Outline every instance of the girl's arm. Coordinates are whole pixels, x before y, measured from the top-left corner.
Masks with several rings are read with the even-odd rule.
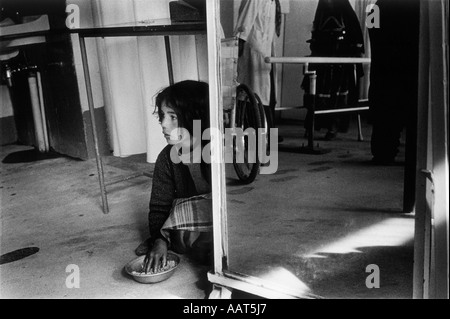
[[[169,216],[170,211],[175,197],[175,184],[172,171],[171,172],[170,158],[165,151],[161,152],[156,161],[153,175],[153,179],[150,203],[149,206],[149,227],[150,235],[152,239],[152,244],[156,239],[160,238],[165,240],[160,231],[162,226]]]

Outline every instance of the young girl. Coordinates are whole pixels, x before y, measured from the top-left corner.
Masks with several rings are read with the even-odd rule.
[[[168,144],[161,152],[156,160],[150,201],[149,224],[150,238],[135,250],[138,255],[146,254],[144,265],[147,272],[151,269],[156,270],[161,266],[166,264],[167,253],[169,249],[181,254],[189,252],[193,252],[204,260],[209,257],[212,248],[211,217],[212,206],[209,194],[211,193],[210,180],[210,167],[201,159],[182,160],[173,158],[178,155],[186,156],[181,152],[203,146],[202,140],[194,137],[194,125],[200,124],[202,133],[209,125],[209,102],[208,85],[202,82],[194,81],[182,81],[166,88],[157,95],[155,113],[157,112],[164,136]]]

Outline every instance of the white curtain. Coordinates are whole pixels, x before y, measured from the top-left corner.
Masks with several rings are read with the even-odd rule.
[[[163,37],[141,37],[131,36],[127,37],[98,39],[97,45],[102,83],[102,89],[105,103],[110,141],[115,156],[125,157],[134,154],[147,153],[147,162],[154,162],[161,149],[166,145],[157,118],[153,115],[154,107],[154,98],[158,91],[169,85],[169,81],[164,39]],[[169,18],[169,0],[95,0],[92,5],[94,25],[99,26],[105,26],[140,21]],[[207,55],[206,36],[172,36],[170,40],[171,45],[174,80],[179,81],[188,79],[205,81],[207,77],[206,63]]]

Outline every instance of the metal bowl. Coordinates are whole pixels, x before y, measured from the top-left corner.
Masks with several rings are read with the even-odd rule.
[[[142,272],[143,263],[145,258],[145,255],[137,258],[131,261],[125,266],[125,270],[135,281],[146,284],[153,283],[157,283],[166,280],[172,276],[179,264],[180,258],[176,255],[172,253],[168,252],[167,257],[167,261],[175,261],[175,266],[165,271],[160,272],[153,274]]]

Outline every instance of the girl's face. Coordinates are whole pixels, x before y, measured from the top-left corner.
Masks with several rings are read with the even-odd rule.
[[[178,121],[178,117],[175,111],[164,103],[161,107],[160,122],[163,132],[164,136],[169,144],[173,145],[178,143],[181,139],[179,133],[178,126],[179,128]]]
[[[190,135],[186,129],[180,128],[179,124],[179,120],[177,115],[175,111],[170,106],[169,108],[164,102],[161,107],[160,121],[165,139],[166,138],[167,144],[174,145],[176,144],[182,147],[191,145],[191,140]]]

